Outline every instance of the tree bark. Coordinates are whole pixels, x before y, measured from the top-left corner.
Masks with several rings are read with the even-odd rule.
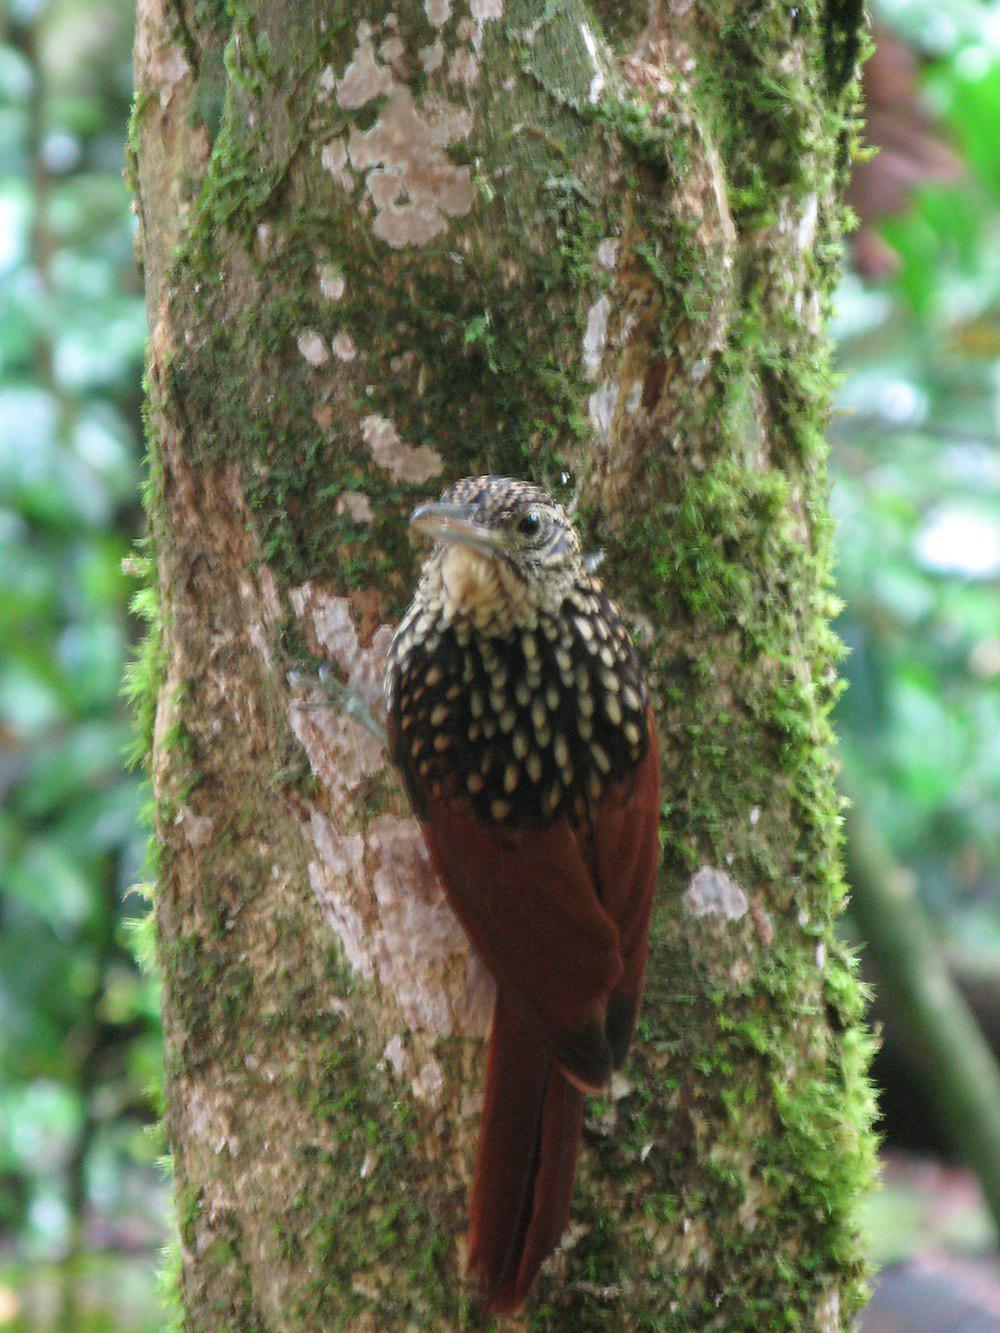
[[[162,624],[144,660],[157,700],[153,745],[158,862],[157,921],[166,1031],[166,1124],[174,1155],[187,1325],[200,1329],[460,1328],[477,1325],[460,1260],[491,992],[430,874],[417,828],[376,740],[304,683],[322,662],[376,705],[385,648],[415,578],[406,514],[453,478],[480,470],[527,476],[578,502],[583,528],[632,624],[653,680],[664,760],[663,860],[647,1001],[636,1050],[610,1098],[591,1100],[571,1232],[542,1279],[530,1312],[532,1328],[842,1328],[864,1295],[854,1205],[873,1174],[862,994],[832,925],[844,899],[827,717],[835,692],[822,431],[831,387],[823,322],[842,219],[840,187],[852,144],[858,17],[854,4],[683,4],[564,0],[295,1],[139,0],[133,154],[149,306],[150,509]]]

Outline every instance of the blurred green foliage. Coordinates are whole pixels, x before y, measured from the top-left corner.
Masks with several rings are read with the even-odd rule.
[[[838,709],[844,762],[869,814],[877,820],[895,853],[917,876],[927,904],[953,942],[978,951],[999,949],[997,843],[1000,821],[1000,296],[1000,5],[884,0],[875,14],[925,57],[924,97],[965,166],[955,183],[917,187],[905,214],[884,220],[880,230],[900,260],[896,276],[874,287],[848,272],[841,285],[834,327],[843,378],[832,434],[833,508],[838,524],[838,585],[846,607],[838,628],[851,652],[842,669],[850,685]]]
[[[0,39],[0,1063],[0,1325],[5,1290],[19,1289],[22,1308],[43,1304],[63,1327],[123,1327],[93,1293],[107,1282],[83,1249],[149,1252],[160,1238],[163,1198],[147,1136],[160,1057],[155,989],[129,954],[123,927],[144,908],[128,888],[142,877],[141,789],[121,762],[131,728],[118,695],[124,664],[137,630],[127,610],[132,588],[120,565],[139,529],[141,364],[144,318],[122,162],[129,99],[132,4],[105,0],[11,0]],[[873,285],[845,272],[835,322],[844,379],[832,435],[843,637],[851,650],[839,722],[853,785],[903,861],[916,871],[930,907],[952,940],[1000,952],[995,880],[1000,729],[1000,535],[1000,5],[966,0],[882,0],[878,16],[926,57],[926,96],[967,166],[961,181],[917,189],[909,211],[880,225],[900,261],[895,277]]]
[[[138,780],[123,770],[122,756],[131,728],[118,697],[130,637],[128,581],[121,566],[139,522],[141,362],[145,328],[127,189],[121,174],[130,92],[131,6],[97,5],[90,0],[10,4],[0,49],[0,812],[0,1244],[15,1237],[19,1256],[73,1257],[87,1242],[147,1245],[158,1236],[162,1195],[131,1164],[152,1154],[141,1138],[159,1065],[158,1014],[153,982],[139,974],[126,945],[122,922],[142,909],[126,892],[140,878],[144,849]],[[76,1295],[67,1288],[64,1327]]]

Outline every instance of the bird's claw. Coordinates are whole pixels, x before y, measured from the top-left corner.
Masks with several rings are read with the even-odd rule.
[[[365,700],[351,686],[340,680],[329,665],[323,664],[318,669],[317,676],[312,678],[297,671],[288,672],[288,683],[297,688],[312,690],[318,686],[327,697],[323,702],[302,702],[298,707],[317,709],[335,708],[370,732],[383,746],[388,744],[388,736],[385,728],[374,715]]]

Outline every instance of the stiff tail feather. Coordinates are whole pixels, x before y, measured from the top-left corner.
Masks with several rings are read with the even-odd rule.
[[[470,1207],[469,1270],[479,1279],[489,1314],[510,1313],[521,1305],[543,1260],[555,1249],[568,1223],[576,1164],[583,1124],[584,1096],[553,1063],[533,1029],[502,994],[498,996],[489,1045],[484,1102]]]

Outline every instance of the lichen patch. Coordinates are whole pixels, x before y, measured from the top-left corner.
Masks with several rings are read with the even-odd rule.
[[[357,110],[376,98],[388,93],[393,84],[393,70],[377,61],[373,45],[370,26],[363,22],[358,29],[358,45],[338,84],[337,91],[337,103],[344,110]]]
[[[472,127],[469,112],[429,94],[418,108],[409,89],[395,84],[378,121],[368,131],[350,130],[349,155],[354,170],[367,173],[364,182],[376,212],[372,230],[394,248],[424,245],[445,230],[448,219],[463,216],[471,210],[475,195],[469,167],[453,165],[442,149],[468,135]]]
[[[437,40],[433,43],[423,47],[418,52],[418,58],[425,72],[429,75],[440,68],[445,58],[445,48],[441,41]]]
[[[354,181],[348,167],[348,152],[346,140],[340,138],[335,138],[323,146],[320,153],[320,159],[323,166],[343,189],[349,191],[354,188]]]
[[[588,100],[593,106],[600,100],[606,81],[604,69],[599,54],[596,39],[586,23],[580,23],[580,30],[588,55],[592,63],[594,70],[588,92]]]
[[[337,499],[336,510],[338,514],[347,514],[353,522],[360,524],[370,524],[373,520],[373,513],[368,497],[359,492],[346,491]]]
[[[392,421],[376,414],[371,414],[361,422],[362,436],[376,464],[392,474],[397,480],[413,484],[422,484],[442,471],[443,463],[439,454],[428,446],[412,447],[401,439]]]
[[[683,896],[685,907],[696,917],[718,915],[729,921],[737,921],[745,915],[749,907],[749,900],[746,892],[726,871],[710,866],[703,866],[693,876]]]
[[[607,343],[608,325],[611,308],[610,298],[605,294],[589,308],[583,343],[583,357],[585,369],[589,377],[594,380],[597,376]]]
[[[297,340],[298,350],[305,360],[314,366],[322,366],[329,358],[329,352],[320,334],[314,330],[307,330],[300,334]]]
[[[616,267],[620,243],[617,238],[610,237],[602,240],[597,247],[597,261],[600,266],[607,271],[613,271]]]
[[[358,354],[357,347],[351,334],[346,331],[340,331],[331,342],[331,350],[338,359],[346,363],[354,361]]]
[[[346,288],[346,281],[343,273],[336,265],[328,264],[320,267],[318,274],[320,289],[323,296],[332,301],[338,301],[343,298]]]
[[[613,381],[607,381],[588,398],[588,412],[590,421],[605,447],[610,443],[612,424],[619,394],[619,385]]]
[[[447,22],[451,15],[452,9],[452,0],[425,0],[424,6],[428,21],[435,27],[441,27]]]

